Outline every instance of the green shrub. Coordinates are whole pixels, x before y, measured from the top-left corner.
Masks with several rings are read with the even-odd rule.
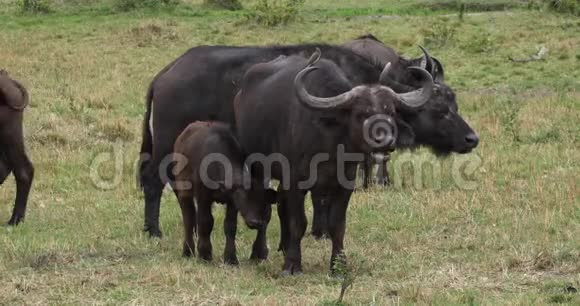
[[[239,0],[204,0],[204,4],[211,7],[230,10],[238,10],[242,9],[242,5]]]
[[[553,10],[564,13],[569,13],[580,16],[580,0],[545,0],[545,2],[547,2],[548,7]]]
[[[30,13],[34,14],[41,13],[49,13],[51,10],[46,0],[19,0],[18,4],[22,13]]]
[[[115,0],[114,5],[115,8],[120,11],[124,11],[124,12],[142,8],[151,8],[170,7],[175,6],[180,2],[177,0]]]
[[[571,14],[575,15],[580,16],[580,0],[528,0],[528,7],[532,9],[541,9],[546,8],[555,12]]]
[[[257,4],[249,9],[246,19],[249,21],[255,22],[262,25],[269,26],[274,26],[282,24],[286,24],[297,19],[299,15],[299,11],[304,3],[304,0],[259,0]]]
[[[472,53],[483,53],[492,51],[496,45],[496,41],[490,33],[486,31],[481,31],[477,35],[469,38],[462,43],[461,47],[466,50]]]
[[[429,24],[421,30],[423,36],[424,44],[429,47],[438,48],[443,47],[451,43],[455,40],[455,36],[460,23],[456,22],[452,22],[447,18],[441,18]]]

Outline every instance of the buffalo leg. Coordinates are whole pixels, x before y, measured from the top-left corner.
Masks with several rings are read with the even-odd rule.
[[[365,154],[364,160],[363,163],[363,187],[364,189],[368,189],[372,183],[372,178],[373,162],[373,158],[370,154]]]
[[[236,244],[237,218],[238,212],[233,203],[227,203],[226,206],[226,215],[224,221],[224,233],[226,238],[226,242],[224,252],[224,263],[232,265],[238,265],[239,263],[236,253]]]
[[[12,225],[17,225],[24,219],[29,195],[34,175],[34,169],[25,152],[23,143],[19,140],[15,145],[6,152],[6,163],[12,165],[12,173],[14,174],[16,181],[16,198],[12,216],[7,224]]]
[[[329,232],[332,242],[332,249],[330,267],[331,273],[335,273],[337,264],[344,263],[346,259],[343,251],[344,247],[343,243],[344,239],[346,219],[346,212],[352,191],[347,189],[343,189],[333,196],[330,206],[329,217]]]
[[[278,251],[285,253],[288,247],[289,233],[289,226],[287,222],[286,213],[286,195],[282,189],[281,185],[278,189],[279,197],[279,201],[277,206],[277,210],[280,222],[280,240],[279,244]]]
[[[161,237],[162,235],[159,224],[160,203],[164,187],[166,183],[171,183],[173,179],[170,167],[173,163],[168,161],[174,160],[171,155],[175,138],[179,131],[163,130],[154,134],[153,142],[155,145],[153,149],[153,155],[151,160],[144,161],[141,180],[145,199],[145,222],[144,231],[149,233],[150,237]]]
[[[269,252],[267,244],[267,227],[270,221],[271,217],[271,209],[268,209],[268,212],[265,218],[264,226],[257,230],[257,235],[252,247],[252,252],[250,258],[250,260],[258,261],[267,260]]]
[[[291,190],[286,193],[286,202],[284,206],[285,210],[285,216],[289,232],[287,246],[284,256],[283,275],[293,275],[302,273],[301,256],[301,241],[306,230],[307,222],[304,210],[304,199],[305,195],[303,191],[299,190]]]
[[[0,185],[2,185],[8,176],[12,171],[12,169],[7,162],[0,158]]]
[[[192,193],[184,190],[185,191],[178,191],[176,192],[181,209],[182,213],[184,232],[183,257],[190,257],[194,255],[195,251],[195,245],[193,237],[196,229],[196,210]]]
[[[211,211],[212,205],[212,201],[207,199],[204,197],[197,197],[198,211],[197,218],[198,230],[198,253],[200,258],[208,261],[212,261],[212,254],[211,233],[213,229],[214,219]]]
[[[142,182],[145,201],[145,218],[144,231],[148,233],[152,237],[161,237],[162,233],[159,226],[159,220],[160,202],[162,195],[164,186],[159,175],[158,163],[152,161],[147,165],[142,178]]]
[[[387,164],[388,160],[383,161],[379,163],[379,168],[377,174],[377,180],[378,184],[385,186],[390,185],[391,181],[388,172]]]
[[[325,195],[312,191],[311,195],[313,206],[313,214],[312,235],[317,239],[322,239],[328,236],[328,209],[329,211],[328,202],[325,198]]]

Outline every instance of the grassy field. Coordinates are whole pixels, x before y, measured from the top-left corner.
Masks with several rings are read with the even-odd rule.
[[[424,44],[445,63],[449,84],[456,89],[461,112],[481,135],[481,145],[469,156],[456,156],[440,161],[442,172],[435,180],[423,172],[423,185],[412,184],[416,176],[408,166],[396,173],[396,186],[355,193],[349,210],[346,240],[347,253],[359,274],[344,300],[348,304],[515,304],[580,303],[580,295],[571,288],[580,289],[580,20],[576,17],[521,9],[467,15],[461,23],[447,12],[406,9],[403,17],[375,18],[377,11],[394,12],[405,6],[413,8],[431,1],[341,1],[307,1],[303,22],[272,28],[243,23],[239,13],[196,11],[195,6],[172,11],[113,14],[103,10],[83,10],[36,16],[18,15],[12,1],[1,0],[0,19],[0,65],[30,88],[31,104],[26,113],[26,141],[37,171],[25,224],[14,228],[0,227],[0,305],[29,304],[209,304],[239,305],[332,304],[340,294],[341,280],[326,276],[331,243],[306,237],[303,246],[304,276],[279,278],[283,257],[275,251],[280,229],[275,215],[269,231],[270,260],[256,266],[247,261],[254,233],[240,226],[238,244],[241,267],[225,267],[217,258],[210,264],[181,258],[181,214],[173,195],[167,192],[162,203],[161,224],[165,234],[163,240],[150,240],[142,233],[143,199],[134,179],[146,87],[155,73],[190,47],[201,44],[264,44],[314,42],[340,43],[370,32],[409,56],[419,55],[417,44]],[[450,172],[459,157],[482,162],[467,176],[475,182],[475,190],[460,189]],[[0,222],[9,220],[15,188],[12,178],[0,188]],[[217,219],[213,237],[216,256],[223,252],[222,207],[215,207]],[[509,62],[508,56],[520,58],[535,54],[540,45],[550,49],[545,60],[523,64]],[[93,181],[95,161],[116,153],[99,167],[100,175],[110,178],[111,189],[99,188]],[[437,161],[427,150],[414,153],[396,153],[393,159],[411,158],[420,162]]]

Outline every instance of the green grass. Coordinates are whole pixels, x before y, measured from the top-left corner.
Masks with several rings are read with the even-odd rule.
[[[145,91],[154,74],[190,47],[201,44],[263,44],[323,41],[337,44],[365,33],[372,33],[411,57],[419,54],[416,44],[442,39],[431,28],[454,29],[454,36],[441,45],[435,43],[429,50],[444,61],[449,82],[457,91],[461,111],[481,136],[481,146],[469,157],[482,159],[472,175],[476,182],[476,190],[457,189],[450,174],[454,157],[442,162],[440,184],[428,178],[420,188],[413,187],[413,170],[403,167],[393,188],[355,193],[349,209],[346,243],[348,255],[363,262],[359,275],[344,299],[347,304],[517,304],[580,303],[580,295],[566,292],[568,285],[580,289],[580,92],[580,21],[571,16],[520,10],[465,16],[465,23],[455,24],[457,17],[411,10],[400,18],[341,17],[336,10],[380,10],[395,1],[308,1],[304,22],[268,29],[240,22],[241,16],[225,12],[196,13],[191,8],[160,12],[144,11],[112,15],[105,11],[56,12],[45,16],[19,16],[6,11],[0,18],[0,64],[28,87],[32,98],[25,121],[28,149],[37,169],[26,222],[17,228],[0,228],[0,304],[268,304],[331,304],[340,294],[340,281],[327,276],[330,243],[306,237],[303,246],[305,276],[279,278],[283,255],[275,252],[280,228],[275,214],[269,232],[271,255],[269,261],[256,266],[247,262],[254,233],[241,226],[238,243],[241,268],[224,267],[218,260],[223,250],[222,207],[214,209],[218,217],[213,235],[215,260],[210,264],[180,258],[181,222],[179,207],[169,191],[163,199],[161,221],[165,236],[162,240],[150,240],[142,233],[143,199],[134,179]],[[116,149],[123,153],[120,185],[111,190],[99,190],[91,181],[90,164],[98,154]],[[14,184],[11,178],[0,189],[0,221],[7,221],[12,208]],[[511,63],[506,57],[528,57],[542,44],[550,50],[545,60],[526,64]],[[393,159],[435,160],[425,149],[410,155],[398,152]],[[115,166],[113,160],[101,166],[102,175],[113,175]],[[418,1],[401,1],[396,7],[417,5]]]

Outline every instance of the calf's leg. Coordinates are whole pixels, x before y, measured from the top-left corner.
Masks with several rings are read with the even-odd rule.
[[[224,221],[224,231],[226,242],[224,252],[224,263],[232,265],[238,265],[239,263],[236,252],[236,243],[235,245],[237,226],[237,219],[238,211],[233,203],[226,203],[226,215]]]
[[[180,191],[176,191],[177,198],[181,208],[184,230],[183,257],[189,257],[194,256],[195,252],[195,245],[193,237],[196,229],[196,209],[194,203],[194,198],[192,192],[189,190],[182,190]]]
[[[200,258],[207,261],[212,261],[212,254],[211,233],[213,229],[214,219],[211,211],[212,207],[212,200],[206,196],[197,196],[198,212],[197,216],[198,232],[198,253]]]

